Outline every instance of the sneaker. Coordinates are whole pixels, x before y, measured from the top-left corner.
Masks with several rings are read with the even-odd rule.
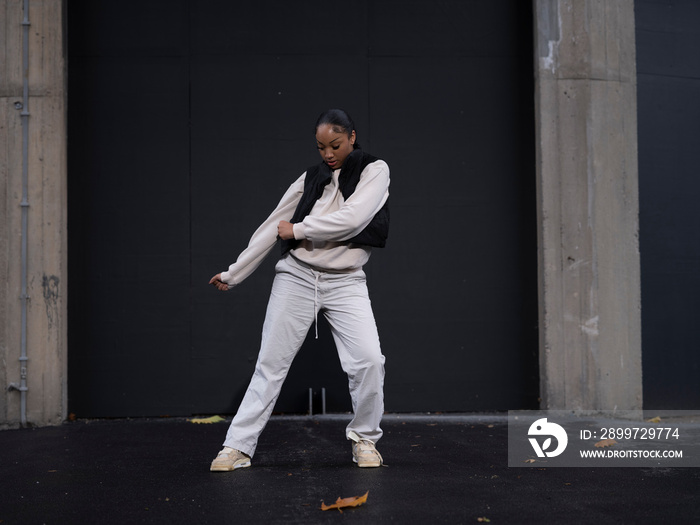
[[[249,456],[240,451],[225,446],[225,448],[221,450],[213,461],[210,468],[211,471],[231,471],[240,468],[251,467],[251,460]]]
[[[383,465],[383,459],[379,452],[376,450],[374,442],[370,440],[361,438],[353,431],[351,431],[348,436],[353,442],[352,445],[353,461],[360,467],[378,467]]]

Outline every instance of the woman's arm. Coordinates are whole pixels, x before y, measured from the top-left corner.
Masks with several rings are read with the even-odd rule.
[[[383,160],[377,160],[366,167],[363,172],[354,192],[337,211],[321,216],[308,216],[301,222],[293,225],[293,232],[296,239],[308,239],[312,241],[333,241],[338,242],[350,239],[358,234],[366,227],[388,199],[390,179],[388,166]]]
[[[278,226],[280,222],[291,218],[303,192],[305,176],[305,172],[301,177],[294,182],[285,193],[275,209],[253,234],[246,249],[240,254],[235,263],[231,264],[228,270],[214,276],[209,282],[218,289],[224,291],[239,284],[254,272],[276,244],[278,233]]]

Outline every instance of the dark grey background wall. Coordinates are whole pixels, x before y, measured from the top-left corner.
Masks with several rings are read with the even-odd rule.
[[[446,1],[251,2],[164,0],[107,2],[71,0],[68,4],[69,76],[69,210],[70,254],[69,389],[70,411],[80,416],[184,415],[235,411],[252,372],[276,253],[247,281],[226,295],[206,285],[212,275],[228,267],[292,181],[318,160],[312,130],[317,114],[329,107],[344,107],[354,116],[363,148],[386,159],[392,170],[392,231],[387,249],[376,250],[366,270],[387,364],[386,403],[387,411],[455,411],[536,408],[538,395],[532,23],[529,1]],[[309,388],[327,390],[329,411],[350,410],[350,401],[329,331],[322,323],[319,340],[308,339],[293,366],[276,411],[305,412]]]
[[[649,409],[700,409],[700,339],[700,215],[697,210],[700,199],[700,179],[698,167],[698,152],[700,145],[700,16],[700,3],[692,0],[679,1],[635,0],[637,52],[640,197],[640,237],[642,292],[642,327],[644,406]]]

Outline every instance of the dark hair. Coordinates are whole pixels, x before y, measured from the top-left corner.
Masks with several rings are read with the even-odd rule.
[[[355,129],[355,126],[353,120],[347,112],[341,109],[329,109],[321,114],[318,118],[314,130],[314,135],[320,126],[326,124],[330,125],[335,132],[340,133],[344,133],[350,136]],[[361,147],[357,141],[353,144],[354,149],[358,149]]]

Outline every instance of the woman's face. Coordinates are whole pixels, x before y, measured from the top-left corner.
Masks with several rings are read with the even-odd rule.
[[[349,154],[353,151],[356,135],[354,129],[349,136],[346,132],[339,132],[334,130],[332,124],[322,124],[317,129],[316,134],[317,146],[320,154],[324,162],[333,170],[339,169]]]

